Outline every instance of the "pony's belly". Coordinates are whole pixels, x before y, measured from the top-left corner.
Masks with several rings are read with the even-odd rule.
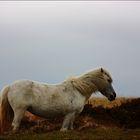
[[[29,113],[30,111],[31,113],[41,117],[48,118],[49,119],[58,117],[62,117],[69,113],[69,112],[73,112],[69,110],[64,109],[66,110],[64,110],[59,108],[48,109],[50,108],[45,109],[35,108],[32,107],[28,109]]]
[[[31,111],[29,109],[29,112],[31,112],[31,113],[40,117],[47,118],[48,119],[52,119],[58,117],[63,117],[65,115],[63,114],[57,113],[57,114],[53,112],[41,111],[43,112],[39,111],[41,112],[35,111]]]

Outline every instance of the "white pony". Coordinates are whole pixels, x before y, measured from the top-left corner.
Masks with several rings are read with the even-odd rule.
[[[65,131],[69,129],[73,129],[73,123],[75,119],[75,116],[81,112],[86,102],[89,98],[93,92],[99,91],[111,101],[115,99],[116,95],[116,94],[112,86],[112,79],[110,75],[107,71],[102,68],[88,72],[78,77],[74,77],[67,80],[60,84],[54,85],[50,85],[33,81],[27,80],[20,80],[11,84],[7,86],[2,90],[1,97],[0,118],[1,132],[5,131],[9,129],[9,125],[8,125],[12,120],[12,125],[14,131],[17,131],[20,125],[21,119],[23,118],[25,111],[28,111],[36,115],[46,118],[51,118],[60,117],[64,116],[64,120],[62,126],[60,130]],[[14,117],[13,121],[12,119]]]

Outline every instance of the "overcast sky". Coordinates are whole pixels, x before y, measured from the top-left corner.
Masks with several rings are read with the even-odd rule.
[[[68,77],[74,75],[78,75],[91,69],[102,67],[106,68],[112,75],[114,82],[113,84],[118,96],[140,96],[140,78],[139,74],[140,70],[140,2],[135,2],[131,1],[123,2],[102,1],[98,2],[92,1],[88,2],[80,1],[75,2],[71,1],[62,2],[58,1],[49,2],[49,1],[38,2],[34,1],[28,2],[7,2],[1,1],[0,4],[0,90],[4,85],[9,84],[15,80],[24,79],[30,79],[43,82],[52,83],[52,84],[61,82]]]

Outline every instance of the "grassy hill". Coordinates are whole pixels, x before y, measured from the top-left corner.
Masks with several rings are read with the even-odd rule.
[[[8,132],[0,135],[0,139],[81,139],[86,140],[90,139],[99,140],[126,140],[139,140],[140,138],[140,98],[117,98],[115,101],[111,102],[104,98],[93,98],[89,100],[88,104],[86,104],[82,113],[77,117],[74,125],[75,129],[75,130],[63,133],[58,130],[60,129],[63,119],[64,118],[57,118],[53,120],[47,120],[33,115],[28,112],[26,113],[24,118],[22,121],[20,131],[18,134],[13,134],[12,132]]]

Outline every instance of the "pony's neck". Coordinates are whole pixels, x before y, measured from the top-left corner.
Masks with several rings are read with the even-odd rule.
[[[93,74],[91,75],[87,73],[87,74],[81,76],[76,78],[73,78],[72,81],[73,86],[84,96],[86,97],[87,100],[91,95],[92,93],[97,91],[98,90],[96,84],[96,79],[97,77]]]

